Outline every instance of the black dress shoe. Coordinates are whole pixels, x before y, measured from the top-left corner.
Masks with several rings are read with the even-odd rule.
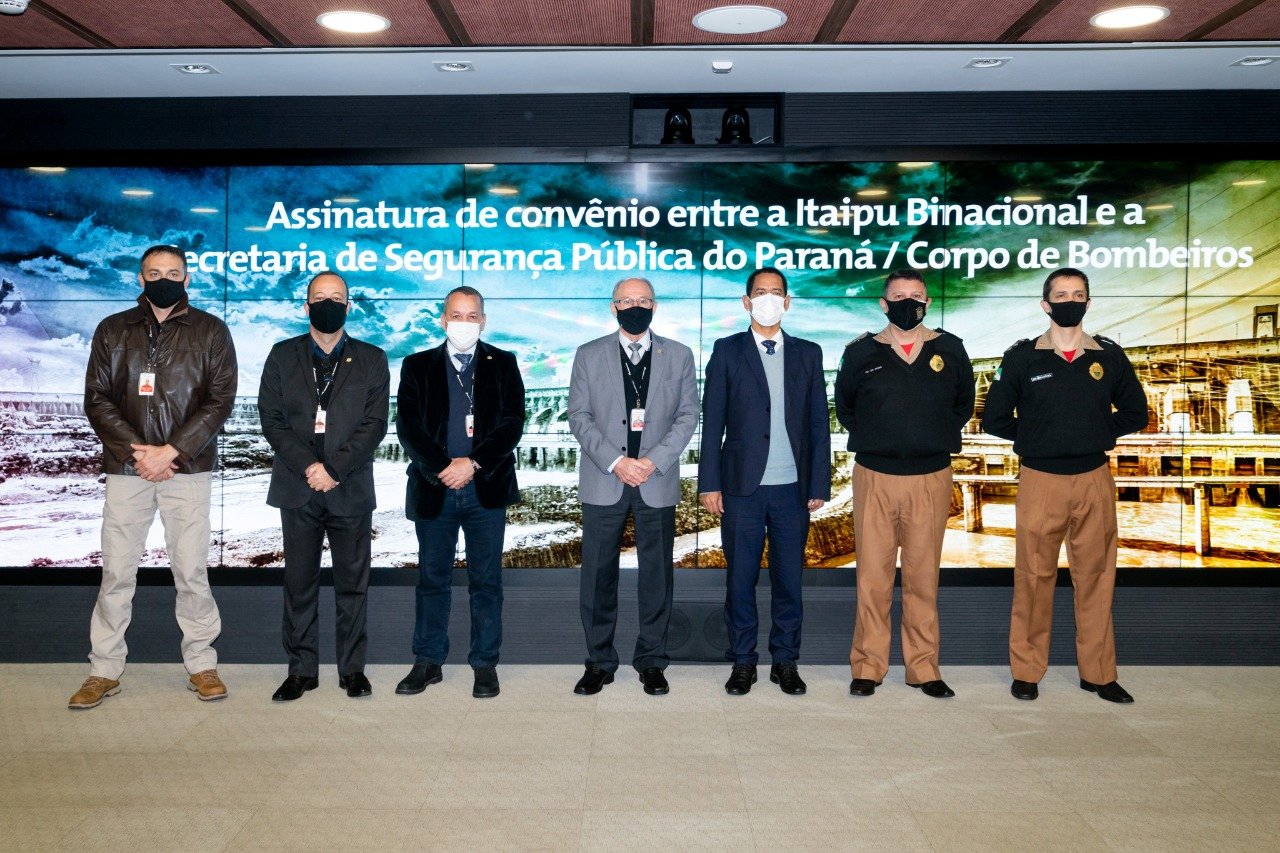
[[[849,694],[855,696],[870,696],[874,694],[876,688],[881,682],[863,678],[853,678],[850,683]]]
[[[352,698],[366,697],[372,694],[371,684],[363,672],[356,672],[339,676],[339,686],[345,689],[348,696]]]
[[[272,701],[277,702],[292,701],[301,698],[305,692],[316,689],[320,683],[317,677],[305,677],[297,675],[289,675],[272,696]]]
[[[797,665],[793,660],[771,664],[770,677],[771,682],[778,684],[783,692],[789,695],[804,695],[808,687],[799,675]]]
[[[594,664],[587,664],[584,673],[575,686],[573,692],[577,695],[594,695],[600,692],[603,686],[614,682],[614,673],[609,672]]]
[[[500,692],[498,679],[495,667],[479,667],[474,670],[473,698],[491,698],[497,696]]]
[[[757,680],[757,667],[753,664],[738,663],[733,665],[731,674],[725,685],[725,690],[728,695],[744,695],[750,692],[751,687]]]
[[[401,695],[413,695],[423,692],[427,686],[442,682],[442,671],[440,665],[433,663],[415,663],[406,677],[400,681],[394,692]]]
[[[654,666],[644,668],[640,674],[640,679],[643,684],[645,692],[650,695],[665,695],[669,693],[669,685],[661,668]]]
[[[1038,695],[1038,687],[1036,683],[1014,679],[1012,683],[1010,691],[1013,696],[1018,699],[1028,701],[1037,699]]]
[[[1085,690],[1096,693],[1101,698],[1112,703],[1126,704],[1133,703],[1135,699],[1115,681],[1099,685],[1080,679],[1080,687]]]
[[[908,683],[907,686],[921,690],[922,693],[933,698],[951,698],[955,696],[954,691],[943,681],[939,679],[916,684]]]

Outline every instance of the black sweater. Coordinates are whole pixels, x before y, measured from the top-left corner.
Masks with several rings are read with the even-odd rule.
[[[1080,349],[1070,364],[1052,349],[1036,349],[1036,339],[1022,340],[1007,350],[986,398],[982,426],[986,432],[1012,441],[1023,466],[1054,474],[1077,474],[1093,470],[1106,463],[1106,451],[1113,449],[1119,436],[1142,430],[1149,423],[1145,392],[1121,346],[1105,337],[1093,336],[1102,349]]]
[[[949,467],[951,454],[961,450],[961,430],[973,414],[975,394],[971,362],[960,338],[939,329],[939,336],[921,342],[919,355],[908,365],[889,344],[879,342],[868,333],[847,345],[835,383],[836,416],[849,432],[848,449],[855,452],[856,463],[884,474],[909,475],[932,473]]]

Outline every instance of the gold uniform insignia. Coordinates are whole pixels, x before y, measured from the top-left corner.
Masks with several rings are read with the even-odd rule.
[[[1089,373],[1092,378],[1096,380],[1101,380],[1104,374],[1104,370],[1101,364],[1095,361],[1089,368]]]
[[[944,361],[940,355],[934,354],[930,360],[929,365],[936,372],[941,372],[944,367]]]

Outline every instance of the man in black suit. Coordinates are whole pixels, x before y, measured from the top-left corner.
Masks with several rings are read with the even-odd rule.
[[[484,299],[476,289],[461,285],[446,295],[442,322],[448,340],[437,347],[407,357],[402,366],[396,423],[399,440],[409,456],[406,516],[415,523],[419,544],[419,579],[416,591],[416,622],[413,640],[414,666],[396,688],[398,694],[416,694],[442,679],[441,667],[447,656],[451,586],[459,529],[465,536],[471,619],[469,663],[474,671],[473,697],[484,698],[499,695],[496,667],[501,639],[502,576],[501,567],[507,507],[519,501],[514,451],[521,438],[525,422],[524,387],[514,354],[478,341],[485,324]]]
[[[371,696],[371,686],[364,672],[366,653],[366,599],[371,559],[372,512],[376,505],[373,472],[374,454],[387,431],[389,382],[388,358],[382,349],[348,336],[343,329],[350,306],[347,284],[339,275],[324,271],[309,283],[305,308],[310,322],[309,333],[275,344],[265,363],[257,402],[263,432],[274,453],[267,504],[280,508],[285,556],[283,642],[289,661],[289,675],[272,697],[274,701],[292,701],[318,686],[318,609],[320,562],[324,538],[327,534],[332,556],[336,612],[336,637],[339,684],[352,697]]]
[[[830,427],[821,349],[816,343],[787,335],[780,326],[791,301],[785,277],[776,268],[761,268],[748,277],[743,305],[753,318],[749,330],[717,340],[705,372],[699,490],[703,507],[722,518],[722,544],[728,565],[725,617],[731,643],[726,657],[734,663],[725,688],[730,695],[745,695],[756,680],[758,622],[755,593],[766,534],[769,542],[769,570],[772,587],[770,645],[772,659],[771,680],[792,696],[807,691],[797,669],[802,617],[801,576],[810,515],[830,499]]]

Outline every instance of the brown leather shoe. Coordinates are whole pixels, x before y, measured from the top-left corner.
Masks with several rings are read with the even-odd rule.
[[[190,675],[188,689],[197,693],[198,698],[202,701],[210,701],[224,699],[227,695],[227,689],[219,677],[215,669],[209,669]]]
[[[81,687],[70,699],[67,708],[79,710],[90,709],[99,705],[105,697],[113,696],[119,693],[121,688],[119,681],[96,676],[90,676],[84,682]]]

